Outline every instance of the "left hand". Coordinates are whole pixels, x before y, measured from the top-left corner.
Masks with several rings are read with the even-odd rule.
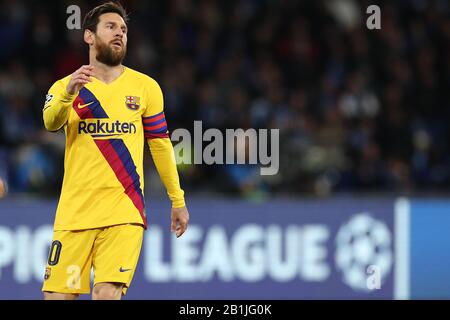
[[[189,217],[189,213],[186,207],[183,207],[179,208],[172,208],[171,215],[171,231],[176,233],[176,237],[179,238],[186,230],[188,225]]]

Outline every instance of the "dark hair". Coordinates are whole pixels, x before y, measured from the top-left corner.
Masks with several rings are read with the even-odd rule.
[[[83,25],[83,32],[87,29],[95,33],[97,30],[97,26],[99,22],[99,18],[102,14],[109,13],[116,13],[121,16],[126,23],[128,23],[128,15],[125,9],[120,2],[109,1],[98,6],[89,11],[84,18]]]

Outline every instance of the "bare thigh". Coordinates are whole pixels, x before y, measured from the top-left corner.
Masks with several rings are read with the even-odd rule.
[[[63,293],[51,292],[44,292],[44,300],[75,300],[80,296],[77,294]]]
[[[125,284],[119,283],[111,283],[105,282],[103,283],[97,283],[94,287],[92,294],[92,299],[95,300],[120,300],[122,296],[122,292],[123,286]]]

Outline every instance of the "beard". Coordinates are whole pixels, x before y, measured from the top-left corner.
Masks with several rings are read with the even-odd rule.
[[[104,64],[112,67],[120,65],[125,57],[126,53],[126,48],[124,45],[121,50],[117,50],[113,49],[111,45],[109,45],[101,40],[98,36],[96,42],[95,47],[97,51],[96,60]]]

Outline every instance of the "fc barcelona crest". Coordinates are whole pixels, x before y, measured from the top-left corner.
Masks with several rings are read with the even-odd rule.
[[[45,274],[44,279],[47,280],[48,280],[51,275],[51,270],[48,266],[45,270]]]
[[[131,110],[136,111],[140,108],[140,97],[134,96],[126,96],[126,99],[125,103],[127,107]]]

